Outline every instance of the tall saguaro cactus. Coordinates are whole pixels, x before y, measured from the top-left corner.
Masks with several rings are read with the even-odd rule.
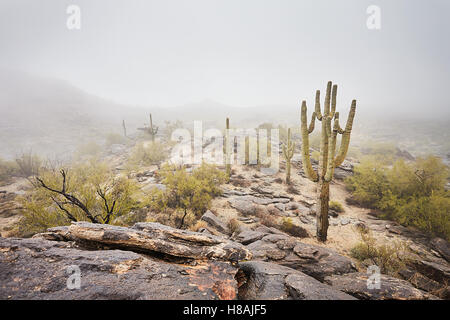
[[[283,155],[286,160],[286,184],[290,184],[291,163],[291,160],[293,156],[294,152],[295,144],[291,139],[291,130],[289,127],[288,132],[287,143],[283,145]]]
[[[332,82],[328,81],[324,105],[323,114],[320,105],[320,90],[316,91],[315,111],[312,113],[312,117],[309,126],[307,122],[307,110],[306,101],[302,101],[301,112],[302,155],[303,168],[308,178],[314,182],[318,182],[316,218],[317,216],[317,232],[316,236],[319,241],[326,241],[327,237],[328,223],[329,195],[329,184],[332,180],[335,168],[342,164],[347,154],[356,107],[356,100],[352,101],[345,129],[341,128],[339,122],[339,112],[336,112],[336,107],[337,85],[332,86]],[[309,150],[309,135],[314,131],[316,119],[322,122],[320,150],[319,167],[317,172],[312,168]],[[342,135],[340,148],[336,156],[336,145],[337,133]],[[333,120],[333,128],[331,123]]]

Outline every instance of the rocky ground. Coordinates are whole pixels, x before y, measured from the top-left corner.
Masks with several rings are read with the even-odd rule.
[[[256,167],[234,166],[231,182],[223,186],[223,195],[213,200],[211,210],[204,214],[205,227],[196,232],[175,229],[155,223],[138,223],[129,228],[76,222],[70,226],[51,229],[30,239],[7,238],[20,210],[13,199],[23,191],[25,181],[19,180],[12,185],[0,188],[0,272],[0,299],[7,299],[202,299],[450,299],[448,284],[450,276],[450,246],[444,239],[431,239],[419,232],[379,218],[371,211],[352,204],[342,182],[343,178],[352,173],[352,163],[347,161],[336,171],[335,180],[331,186],[331,198],[344,205],[344,213],[331,212],[328,242],[322,243],[315,241],[315,185],[303,176],[298,155],[293,158],[292,186],[285,185],[283,163],[277,175],[264,175]],[[381,289],[368,289],[366,270],[350,256],[350,249],[360,241],[359,232],[360,228],[368,228],[380,243],[401,240],[408,244],[414,258],[404,271],[396,277],[381,275]],[[133,175],[141,183],[144,190],[160,185],[154,175],[157,166],[141,169]],[[66,285],[68,275],[66,270],[69,265],[78,265],[81,271],[81,290],[69,290]],[[108,160],[121,172],[125,159],[126,149],[113,146]],[[240,232],[230,229],[230,218],[238,221]],[[285,220],[294,226],[287,230],[281,226]]]

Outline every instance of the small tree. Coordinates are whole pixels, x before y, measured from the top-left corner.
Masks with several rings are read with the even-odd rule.
[[[76,165],[69,169],[45,170],[38,176],[31,179],[34,188],[22,197],[21,202],[24,209],[24,221],[22,221],[23,229],[29,233],[41,232],[50,227],[67,224],[71,221],[88,221],[94,223],[113,223],[114,219],[127,213],[131,210],[141,206],[139,190],[135,182],[124,177],[115,177],[105,164],[89,161],[91,162]]]

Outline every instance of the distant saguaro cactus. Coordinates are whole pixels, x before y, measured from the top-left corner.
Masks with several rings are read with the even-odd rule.
[[[289,127],[288,132],[287,143],[283,145],[283,155],[286,160],[286,184],[290,184],[291,163],[291,160],[294,154],[295,143],[291,139],[291,130]]]
[[[127,137],[127,133],[126,128],[125,120],[123,120],[122,125],[123,129],[124,137]]]
[[[328,81],[323,113],[322,115],[320,105],[320,90],[316,91],[315,111],[312,114],[311,122],[308,127],[307,120],[307,110],[306,101],[302,101],[301,112],[302,155],[303,168],[305,173],[310,180],[318,183],[316,216],[317,218],[317,232],[316,236],[319,241],[326,241],[327,237],[328,223],[329,195],[329,184],[332,180],[335,168],[342,164],[347,154],[356,107],[356,100],[352,101],[345,129],[344,131],[340,126],[339,121],[339,114],[336,110],[337,85],[332,86],[332,82]],[[322,122],[319,165],[318,173],[312,168],[309,150],[309,135],[314,131],[316,119]],[[337,134],[341,134],[342,138],[339,150],[336,156],[336,142]],[[331,122],[334,118],[334,124],[332,129]],[[331,110],[330,107],[330,99],[331,101]]]
[[[146,124],[144,128],[138,128],[138,130],[141,130],[147,133],[152,136],[152,141],[155,141],[155,138],[158,131],[158,127],[154,127],[153,124],[152,119],[152,115],[150,112],[150,126],[148,127],[147,128]]]
[[[229,119],[227,116],[226,121],[226,128],[224,146],[225,144],[225,158],[226,174],[227,180],[230,180],[231,174],[231,156],[233,152],[233,147],[234,147],[230,140],[229,131],[230,128],[229,123]]]
[[[150,126],[148,131],[150,134],[152,138],[152,141],[156,140],[155,139],[155,137],[158,131],[158,127],[153,127],[152,116],[151,112],[150,114]]]

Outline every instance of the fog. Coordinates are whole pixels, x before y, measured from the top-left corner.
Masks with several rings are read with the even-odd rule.
[[[194,0],[190,1],[44,0],[3,0],[0,4],[0,66],[17,69],[36,75],[62,79],[87,92],[117,103],[128,105],[168,107],[193,103],[209,99],[234,107],[247,107],[265,105],[297,105],[302,98],[312,101],[316,89],[324,89],[328,79],[340,84],[339,104],[346,109],[353,98],[358,99],[361,112],[372,110],[378,113],[418,114],[433,111],[440,114],[448,111],[447,85],[450,79],[449,2],[445,0],[419,1],[365,1],[359,0],[329,1]],[[81,30],[69,30],[66,26],[67,17],[66,8],[73,3],[81,8]],[[366,9],[373,3],[381,8],[381,30],[369,30],[366,25],[367,16]]]
[[[1,157],[12,157],[19,149],[32,147],[41,152],[59,150],[58,145],[71,147],[89,137],[103,135],[110,131],[120,132],[123,119],[132,131],[146,122],[149,112],[153,112],[156,123],[160,125],[165,120],[194,120],[215,121],[223,125],[224,117],[231,116],[234,125],[252,126],[264,122],[276,122],[299,126],[300,101],[306,99],[311,111],[316,89],[324,91],[328,80],[338,84],[338,110],[346,114],[352,99],[357,99],[358,105],[355,130],[371,136],[406,136],[407,145],[418,144],[415,134],[426,142],[424,128],[440,140],[433,143],[442,146],[450,135],[448,92],[450,73],[449,13],[450,3],[446,0],[373,1],[355,0],[338,1],[258,0],[123,1],[113,0],[2,0],[0,4],[0,111]],[[373,3],[380,8],[380,29],[369,29],[366,22],[371,15],[367,10]],[[80,29],[69,29],[66,24],[72,14],[66,10],[71,4],[80,7]],[[439,153],[446,154],[448,147]]]

